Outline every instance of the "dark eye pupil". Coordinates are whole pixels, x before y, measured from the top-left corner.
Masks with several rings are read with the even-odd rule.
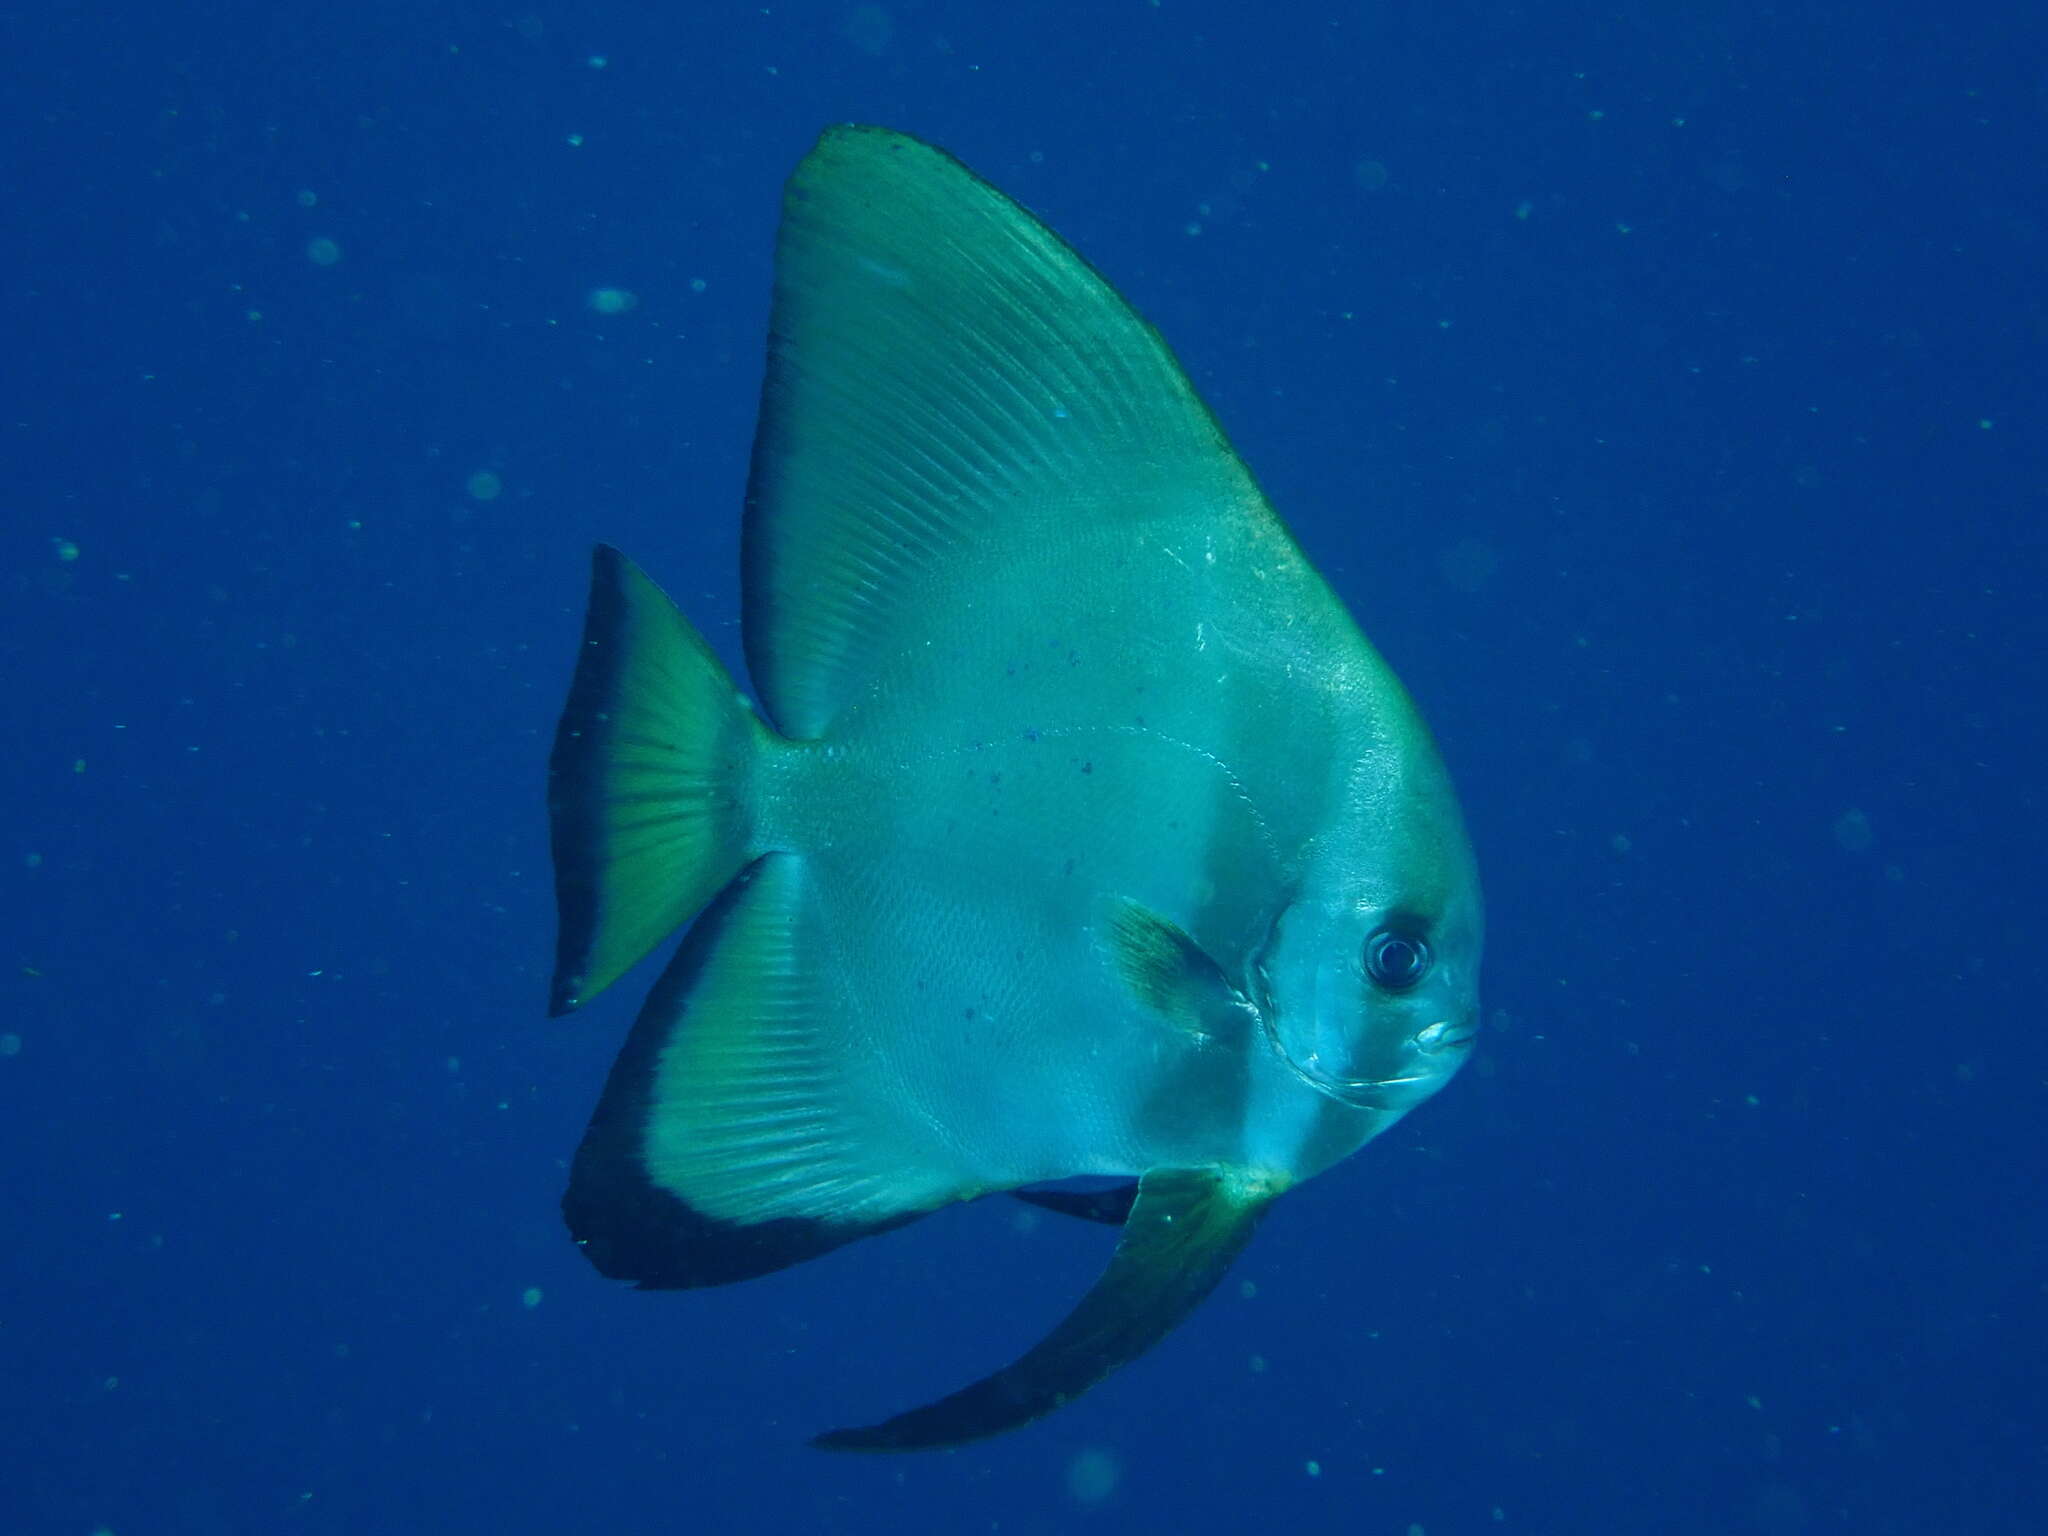
[[[1367,971],[1373,981],[1389,990],[1403,990],[1418,984],[1430,964],[1429,950],[1422,940],[1411,935],[1391,930],[1383,930],[1368,940],[1365,957]]]

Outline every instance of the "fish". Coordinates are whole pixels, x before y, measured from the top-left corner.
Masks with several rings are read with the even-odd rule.
[[[791,1266],[955,1203],[1006,1193],[1119,1230],[1106,1270],[1061,1323],[1010,1364],[932,1403],[813,1439],[827,1450],[906,1451],[955,1446],[1017,1428],[1072,1400],[1160,1341],[1216,1287],[1275,1198],[1356,1151],[1442,1087],[1474,1050],[1483,923],[1477,868],[1449,774],[1415,703],[1284,526],[1160,335],[1052,229],[943,150],[879,126],[827,129],[787,181],[778,236],[766,368],[741,529],[742,643],[750,697],[655,581],[612,546],[596,547],[581,646],[549,762],[549,812],[559,921],[550,1013],[579,1009],[683,929],[615,1061],[573,1163],[562,1209],[573,1240],[601,1274],[651,1290],[725,1285]]]

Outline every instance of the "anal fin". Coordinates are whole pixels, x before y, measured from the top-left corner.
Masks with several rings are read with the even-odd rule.
[[[907,1139],[845,1074],[847,1039],[835,1027],[843,1012],[819,977],[819,904],[800,857],[777,853],[763,856],[727,888],[693,926],[646,1002],[608,1081],[574,1164],[562,1209],[573,1236],[600,1272],[653,1289],[727,1284],[783,1267],[912,1219],[964,1193],[927,1146]]]
[[[1285,1187],[1284,1177],[1234,1168],[1155,1169],[1144,1175],[1118,1247],[1105,1274],[1052,1333],[1006,1368],[938,1401],[869,1427],[833,1431],[815,1438],[820,1449],[906,1452],[957,1445],[1013,1429],[1066,1403],[1157,1343],[1205,1298],[1246,1245],[1266,1204]]]

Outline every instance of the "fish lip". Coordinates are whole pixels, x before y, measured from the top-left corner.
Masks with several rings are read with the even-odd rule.
[[[1432,1095],[1448,1080],[1454,1069],[1432,1065],[1426,1070],[1378,1079],[1349,1078],[1321,1071],[1313,1060],[1303,1065],[1283,1057],[1293,1071],[1311,1086],[1328,1097],[1354,1107],[1393,1111],[1404,1110]]]
[[[1440,1020],[1428,1025],[1411,1037],[1410,1044],[1421,1054],[1432,1057],[1469,1045],[1476,1039],[1482,1027],[1476,1016],[1456,1021]]]

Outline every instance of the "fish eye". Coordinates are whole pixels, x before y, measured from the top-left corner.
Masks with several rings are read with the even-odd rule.
[[[1428,946],[1419,936],[1393,928],[1385,928],[1374,933],[1366,942],[1364,954],[1365,971],[1374,983],[1389,991],[1406,991],[1419,983],[1430,968],[1432,958]]]

